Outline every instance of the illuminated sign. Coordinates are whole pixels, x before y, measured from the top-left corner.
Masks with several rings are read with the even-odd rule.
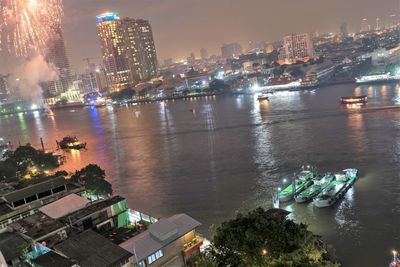
[[[109,12],[111,13],[104,13],[100,15],[96,16],[96,22],[99,23],[107,21],[118,20],[119,18],[118,14],[113,12]]]

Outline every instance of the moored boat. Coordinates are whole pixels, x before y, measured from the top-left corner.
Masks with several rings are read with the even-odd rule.
[[[355,183],[357,176],[357,169],[347,169],[339,173],[335,174],[335,177],[331,183],[314,198],[313,202],[314,206],[319,208],[328,207],[334,205],[338,200],[342,198],[349,188]]]
[[[368,101],[368,97],[365,95],[361,96],[357,96],[345,97],[341,97],[340,100],[341,104],[366,104]]]
[[[60,140],[62,141],[57,142],[58,147],[62,149],[73,149],[78,150],[87,148],[86,147],[86,143],[83,143],[78,140],[77,137],[67,136]]]
[[[308,167],[302,169],[298,174],[291,178],[295,180],[285,188],[284,189],[279,191],[278,195],[279,201],[284,202],[286,202],[291,200],[295,197],[294,196],[302,192],[311,185],[313,184],[313,179],[315,179],[318,175],[314,167],[306,166]]]
[[[260,94],[259,96],[258,94],[257,100],[261,101],[265,100],[269,100],[269,99],[268,95],[264,94]]]
[[[299,203],[303,203],[313,199],[316,196],[323,190],[333,181],[334,177],[333,173],[327,173],[320,179],[314,179],[313,184],[302,192],[297,195],[294,197],[296,202]]]

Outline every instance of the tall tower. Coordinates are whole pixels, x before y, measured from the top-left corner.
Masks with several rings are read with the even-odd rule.
[[[105,13],[96,17],[97,28],[100,41],[103,63],[109,85],[113,86],[112,90],[118,90],[132,82],[133,82],[133,76],[129,67],[127,51],[126,39],[122,21],[116,13]]]
[[[377,17],[375,21],[376,21],[375,30],[377,31],[381,30],[381,23],[380,18]]]
[[[143,77],[145,81],[146,80],[155,77],[158,73],[158,63],[156,50],[154,41],[153,36],[152,28],[149,21],[141,19],[136,20],[138,27],[140,35],[140,51],[142,58],[142,64],[144,71]]]
[[[201,48],[200,51],[200,56],[202,60],[204,60],[208,59],[209,55],[208,56],[208,52],[205,48]]]
[[[153,37],[152,30],[149,22],[145,20],[138,20],[130,18],[125,18],[121,19],[116,13],[107,13],[97,16],[97,24],[98,34],[100,41],[104,67],[110,84],[114,90],[118,90],[129,84],[147,80],[157,75],[157,57]]]
[[[70,64],[68,59],[64,40],[61,28],[61,25],[58,25],[53,38],[49,41],[47,54],[46,55],[46,61],[54,66],[58,74],[58,80],[52,82],[50,87],[52,92],[49,92],[55,95],[58,95],[70,89],[72,85],[71,78]]]
[[[340,33],[342,38],[347,38],[348,36],[348,30],[347,23],[345,22],[343,22],[340,27]]]
[[[367,18],[363,18],[361,24],[361,32],[365,32],[370,31],[370,24],[369,26]]]
[[[314,58],[315,54],[312,38],[311,40],[311,34],[305,33],[303,34],[292,34],[286,35],[283,39],[283,48],[280,57],[282,59],[289,63],[295,62],[295,61],[304,59],[305,58]]]

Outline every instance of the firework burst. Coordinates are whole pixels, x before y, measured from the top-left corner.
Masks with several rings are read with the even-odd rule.
[[[62,13],[62,0],[0,0],[0,49],[7,49],[18,56],[25,56],[32,51],[39,53],[43,55],[46,49],[48,42],[60,28]]]

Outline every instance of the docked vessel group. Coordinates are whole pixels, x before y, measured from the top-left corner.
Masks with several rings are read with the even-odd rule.
[[[289,185],[282,189],[278,189],[277,199],[281,202],[287,202],[294,199],[297,203],[305,203],[311,201],[315,207],[319,208],[328,207],[334,205],[337,201],[343,197],[347,190],[351,188],[357,179],[358,171],[357,169],[346,169],[337,173],[328,172],[323,176],[318,174],[315,168],[307,167],[309,168],[304,168],[297,174],[292,177]]]

